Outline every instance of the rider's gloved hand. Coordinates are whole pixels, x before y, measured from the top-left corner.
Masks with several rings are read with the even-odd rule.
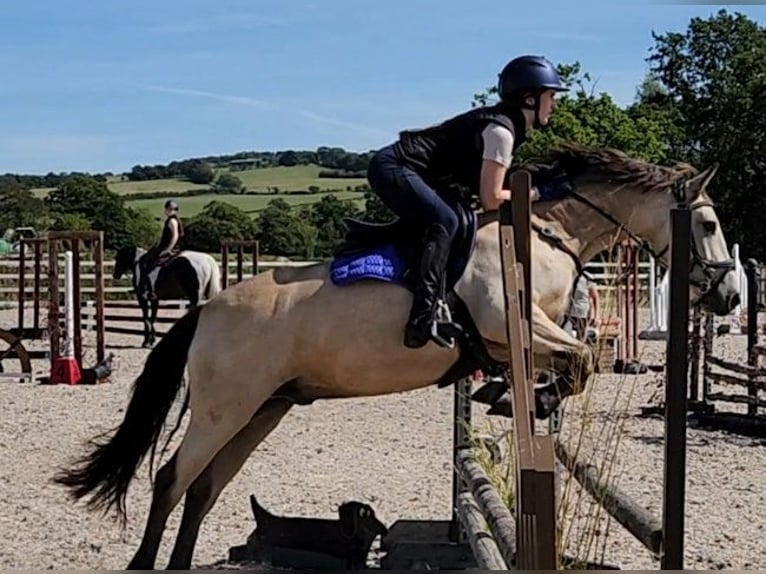
[[[536,199],[542,201],[547,201],[561,199],[572,192],[573,188],[567,177],[560,177],[540,184],[536,187],[537,193]]]

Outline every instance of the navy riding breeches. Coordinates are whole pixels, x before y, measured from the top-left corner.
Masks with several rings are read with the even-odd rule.
[[[383,203],[404,221],[410,222],[425,229],[431,224],[438,223],[446,229],[450,239],[454,239],[459,224],[457,215],[449,205],[411,168],[404,165],[392,144],[378,151],[371,160],[368,169],[368,180],[372,189],[381,199]]]

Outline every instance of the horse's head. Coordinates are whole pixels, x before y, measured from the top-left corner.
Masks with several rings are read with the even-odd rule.
[[[644,245],[661,265],[669,265],[671,237],[671,210],[683,203],[691,208],[692,232],[690,290],[692,301],[697,301],[707,310],[719,315],[728,315],[740,302],[739,284],[732,258],[713,204],[705,189],[718,169],[714,166],[700,173],[687,164],[665,167],[630,158],[623,153],[612,149],[593,149],[575,144],[566,144],[552,153],[556,171],[568,173],[574,185],[572,199],[547,209],[573,235],[582,241],[581,254],[587,259],[612,246],[615,241],[633,239]]]
[[[667,265],[669,253],[669,247],[663,247],[659,241],[671,241],[671,232],[670,210],[681,202],[688,206],[691,211],[691,258],[690,281],[693,296],[708,310],[719,315],[727,315],[740,303],[740,289],[733,259],[712,201],[705,189],[716,173],[718,166],[714,165],[678,186],[675,195],[671,192],[665,214],[655,232],[660,239],[654,240],[661,251],[657,252],[661,261]]]
[[[124,246],[117,251],[115,257],[115,263],[113,273],[113,279],[119,279],[126,273],[131,273],[137,257],[137,248],[134,246]]]

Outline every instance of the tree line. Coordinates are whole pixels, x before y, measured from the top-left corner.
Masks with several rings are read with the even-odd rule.
[[[234,154],[196,158],[180,161],[173,161],[166,165],[136,165],[124,176],[132,181],[174,178],[183,178],[195,183],[211,183],[215,177],[214,169],[227,167],[233,170],[285,166],[285,167],[315,164],[327,169],[321,171],[318,177],[359,177],[363,177],[372,152],[362,153],[352,152],[336,147],[320,147],[314,151],[304,151],[289,150],[270,152],[242,152]]]
[[[548,130],[535,131],[518,153],[520,162],[536,157],[564,138],[591,145],[614,147],[639,158],[662,164],[686,161],[701,169],[717,162],[719,169],[709,188],[728,240],[742,245],[742,256],[766,260],[766,228],[761,222],[766,196],[762,191],[766,160],[766,29],[742,14],[721,10],[707,18],[692,18],[684,31],[653,34],[646,76],[637,87],[633,103],[620,108],[608,93],[598,92],[588,73],[576,62],[559,66],[563,79],[573,89],[560,99]],[[260,239],[265,254],[310,258],[327,256],[341,238],[344,230],[342,219],[347,216],[379,221],[392,216],[372,194],[360,190],[359,200],[342,201],[328,194],[315,204],[293,207],[277,198],[254,218],[224,202],[212,201],[200,214],[187,220],[187,246],[217,251],[220,239]],[[143,244],[156,240],[158,223],[149,215],[126,206],[121,198],[109,192],[101,175],[69,174],[45,187],[56,187],[44,201],[30,194],[31,183],[11,174],[0,178],[0,226],[37,225],[40,229],[90,227],[107,231],[107,245],[113,247],[132,241]],[[340,148],[322,147],[314,151],[248,152],[173,162],[165,166],[153,166],[147,176],[146,166],[136,166],[134,177],[204,177],[208,166],[266,166],[314,163],[337,173],[364,173],[371,154],[348,152]],[[475,93],[470,105],[483,105],[495,97],[494,86]]]

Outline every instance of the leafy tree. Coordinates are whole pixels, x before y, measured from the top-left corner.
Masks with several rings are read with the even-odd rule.
[[[298,157],[296,151],[289,150],[279,154],[278,163],[279,166],[286,166],[286,167],[298,165]]]
[[[129,218],[124,206],[123,199],[118,195],[110,191],[105,183],[90,177],[78,175],[67,179],[56,189],[49,194],[45,202],[54,219],[54,224],[59,230],[76,221],[83,221],[78,218],[72,219],[71,216],[75,214],[90,222],[90,228],[104,232],[105,247],[116,249],[133,241],[129,231]]]
[[[212,189],[215,193],[224,194],[238,194],[244,192],[244,187],[240,178],[230,173],[221,173],[216,179]]]
[[[525,161],[543,154],[562,140],[576,141],[588,145],[613,147],[635,156],[651,161],[662,161],[665,157],[666,147],[662,139],[664,133],[661,126],[651,117],[644,115],[634,117],[617,105],[608,93],[601,92],[597,96],[589,74],[582,72],[579,62],[569,65],[558,65],[558,70],[563,82],[571,91],[557,97],[557,107],[546,129],[538,129],[530,132],[527,142],[517,152],[516,161]],[[492,87],[474,95],[473,106],[491,103],[493,94],[497,93],[496,87]]]
[[[346,225],[342,220],[347,217],[354,218],[359,217],[360,211],[352,201],[343,201],[332,195],[326,195],[310,207],[311,224],[317,229],[315,253],[315,257],[329,257],[343,239],[347,229]]]
[[[154,217],[144,208],[138,209],[126,206],[125,211],[127,218],[127,222],[126,231],[136,245],[145,246],[151,245],[159,240],[159,234],[161,229]]]
[[[654,35],[655,44],[648,59],[650,67],[666,98],[665,109],[673,107],[683,132],[682,145],[684,159],[700,167],[718,162],[720,169],[708,188],[717,204],[727,238],[742,245],[743,257],[766,257],[766,228],[761,224],[766,202],[762,189],[766,168],[766,64],[766,29],[743,15],[722,10],[707,19],[693,18],[685,31]]]
[[[89,219],[81,213],[71,213],[56,213],[50,225],[50,230],[67,231],[87,231],[91,229],[91,224]]]
[[[212,252],[219,252],[221,242],[225,240],[238,240],[255,239],[257,235],[257,224],[244,211],[226,202],[215,200],[205,205],[202,211],[189,220],[185,225],[184,247],[191,249]]]
[[[310,218],[304,216],[298,211],[292,211],[290,205],[280,197],[271,201],[261,213],[258,220],[260,246],[263,252],[273,255],[313,258],[317,235],[317,230],[311,223]]]
[[[0,233],[5,229],[31,225],[37,228],[41,227],[44,215],[44,205],[41,199],[35,197],[32,192],[11,178],[0,178]]]
[[[187,179],[193,183],[202,184],[209,184],[215,179],[215,173],[210,163],[201,161],[193,161],[187,166],[183,174]]]
[[[362,219],[366,221],[381,223],[389,222],[394,220],[396,216],[382,201],[377,194],[371,191],[367,191],[364,193],[365,207]]]

